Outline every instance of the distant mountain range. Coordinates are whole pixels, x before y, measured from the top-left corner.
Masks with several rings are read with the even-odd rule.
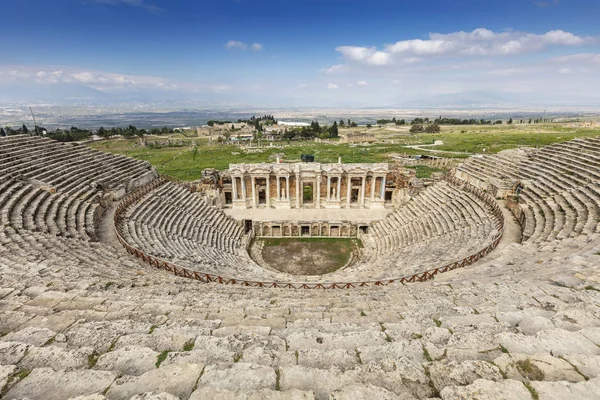
[[[209,100],[202,98],[206,95],[190,92],[140,88],[133,90],[105,92],[80,83],[63,83],[43,85],[35,83],[15,83],[3,85],[0,91],[0,104],[28,104],[81,105],[119,105],[136,104],[149,106],[156,105],[175,108],[180,110],[188,106],[192,108],[248,107],[253,108],[273,107],[284,108],[313,108],[317,107],[347,109],[375,109],[388,108],[411,109],[451,109],[460,110],[501,109],[525,107],[589,107],[600,106],[600,97],[592,95],[582,95],[572,102],[560,95],[550,96],[540,102],[538,93],[503,93],[484,91],[468,91],[448,94],[426,95],[415,99],[398,101],[391,104],[372,105],[353,99],[334,101],[329,105],[315,104],[304,104],[298,99],[279,99],[275,94],[264,101],[251,101],[238,97],[235,102],[230,100],[232,93],[212,93]]]

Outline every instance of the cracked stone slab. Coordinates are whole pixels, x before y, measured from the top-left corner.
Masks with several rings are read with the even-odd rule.
[[[566,355],[575,353],[600,355],[600,348],[585,336],[578,332],[573,332],[557,329],[540,331],[534,336],[527,336],[506,332],[499,333],[497,336],[499,343],[507,349],[511,353],[519,353],[533,355],[539,353],[550,353],[556,356],[561,355]]]
[[[155,366],[159,353],[147,347],[131,346],[127,346],[101,355],[98,359],[94,369],[117,371],[122,375],[138,376],[156,368]]]
[[[209,387],[199,388],[192,393],[189,400],[203,400],[207,399],[216,400],[314,400],[314,393],[307,391],[302,391],[295,389],[287,391],[277,391],[269,389],[262,389],[254,391],[250,390],[230,391],[231,390]]]
[[[482,379],[478,379],[473,383],[467,386],[446,386],[440,393],[442,400],[463,400],[467,399],[488,400],[531,400],[531,395],[528,389],[521,382],[509,379],[499,382],[490,381]]]
[[[379,346],[362,346],[357,349],[363,362],[398,359],[402,357],[407,357],[418,362],[423,362],[424,358],[422,346],[420,342],[415,340],[403,340],[401,341],[395,341]]]
[[[8,341],[13,341],[20,342],[28,344],[39,347],[42,346],[55,336],[56,332],[46,328],[42,328],[31,326],[25,328],[18,331],[14,331],[3,337],[3,340]]]
[[[255,364],[240,362],[232,364],[219,366],[213,365],[207,366],[198,384],[199,387],[212,387],[221,388],[233,391],[243,389],[247,390],[250,389],[254,390],[266,388],[274,390],[276,385],[276,374],[273,368]]]
[[[7,383],[10,376],[14,374],[18,368],[14,365],[0,365],[0,389],[4,387]]]
[[[145,392],[147,393],[139,394],[134,396],[129,400],[180,400],[180,398],[171,394],[165,392],[159,393],[149,392]]]
[[[600,376],[600,356],[596,355],[576,354],[565,355],[565,359],[570,363],[579,369],[582,374],[589,378],[594,378]]]
[[[343,370],[352,369],[359,361],[355,350],[341,349],[326,350],[312,349],[302,349],[294,352],[297,356],[297,364],[309,367],[324,369],[335,366]]]
[[[24,379],[11,388],[4,398],[8,400],[28,398],[35,399],[60,400],[102,392],[111,385],[117,375],[113,372],[88,370],[66,371],[55,371],[50,368],[36,368]]]
[[[508,379],[527,381],[541,380],[546,381],[562,381],[579,382],[585,379],[581,374],[577,373],[573,367],[565,360],[543,353],[530,356],[531,355],[519,354],[514,353],[512,354],[504,354],[493,361],[504,372]]]
[[[335,333],[326,333],[314,331],[301,331],[290,334],[287,338],[290,350],[316,348],[325,350],[338,348],[353,349],[361,346],[376,345],[382,345],[386,343],[386,336],[383,332],[379,331],[347,332]]]
[[[0,342],[0,357],[1,363],[6,365],[11,364],[16,364],[25,356],[27,351],[31,346],[27,344],[19,342],[11,342],[7,341],[5,342]]]
[[[21,311],[5,311],[0,314],[0,332],[7,333],[17,328],[25,323],[29,320],[35,316],[25,313]]]
[[[88,357],[93,353],[93,349],[88,347],[84,347],[77,349],[67,349],[55,346],[49,346],[45,347],[31,347],[24,358],[19,363],[20,368],[30,370],[42,367],[48,367],[57,370],[73,370],[86,368],[88,364]]]
[[[538,394],[540,399],[554,400],[571,399],[597,399],[600,392],[600,378],[595,378],[588,381],[575,383],[565,382],[532,382],[531,384]]]
[[[366,385],[352,385],[333,391],[330,395],[330,399],[341,400],[375,400],[373,399],[382,400],[417,400],[411,393],[403,393],[400,395],[394,393],[384,388],[369,384]]]
[[[435,387],[439,391],[448,386],[465,386],[470,384],[479,379],[484,379],[490,381],[501,381],[503,377],[498,367],[486,361],[475,360],[471,360],[459,362],[451,360],[431,363],[428,366],[430,377]]]
[[[127,376],[117,379],[110,388],[106,395],[108,399],[115,400],[127,400],[136,395],[148,392],[166,392],[178,397],[188,399],[204,368],[204,364],[178,364],[163,367],[149,371],[137,377]]]

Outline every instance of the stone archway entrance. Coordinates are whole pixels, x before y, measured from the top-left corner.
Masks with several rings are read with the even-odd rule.
[[[312,204],[314,200],[314,187],[313,183],[303,183],[302,187],[303,203],[304,204]]]

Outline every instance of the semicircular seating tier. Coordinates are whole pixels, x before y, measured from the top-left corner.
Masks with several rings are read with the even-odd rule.
[[[294,290],[203,284],[156,269],[129,255],[121,246],[82,240],[82,233],[69,238],[66,232],[33,228],[12,217],[0,224],[0,396],[4,399],[35,399],[58,400],[74,398],[113,399],[151,398],[193,400],[208,398],[338,399],[362,397],[415,399],[442,398],[570,399],[595,399],[600,391],[600,274],[598,267],[600,240],[597,234],[582,234],[545,242],[545,246],[515,243],[498,249],[477,264],[436,276],[435,280],[415,285],[396,285],[338,290]],[[370,242],[372,257],[386,256],[401,237],[389,229],[380,246]],[[0,188],[3,201],[14,202],[19,190],[7,190],[10,185]],[[441,185],[426,190],[428,196],[451,189]],[[31,163],[41,173],[48,167]],[[57,195],[61,194],[61,183],[55,180]],[[0,138],[1,145],[16,138]],[[58,145],[69,150],[79,146]]]
[[[407,276],[426,271],[467,257],[479,251],[494,241],[499,233],[496,219],[492,211],[486,203],[475,195],[445,181],[441,181],[423,190],[384,219],[371,224],[368,234],[360,236],[365,248],[363,259],[357,264],[331,274],[326,277],[333,280],[341,279],[345,276],[353,277],[357,280],[391,278]]]
[[[45,138],[25,136],[11,136],[0,139],[0,203],[1,223],[20,229],[34,230],[62,236],[77,238],[84,240],[96,239],[95,229],[103,210],[101,202],[103,196],[119,197],[158,176],[149,163],[118,155],[114,155],[92,150],[85,146],[67,143],[61,143]]]
[[[282,282],[322,281],[335,282],[371,281],[383,278],[396,278],[426,271],[474,254],[494,241],[499,233],[493,213],[481,199],[457,186],[442,181],[425,190],[385,219],[373,225],[370,234],[361,236],[365,245],[361,261],[329,274],[318,276],[305,276],[291,275],[263,268],[251,260],[242,242],[242,230],[239,225],[220,210],[210,205],[210,200],[204,195],[192,192],[181,185],[171,182],[165,182],[128,208],[117,221],[119,231],[127,243],[147,254],[192,270],[224,277],[248,280],[272,280]]]
[[[591,237],[600,231],[599,223],[600,213],[600,138],[585,138],[555,144],[539,149],[506,150],[497,154],[472,158],[458,167],[457,175],[473,184],[484,188],[488,188],[503,181],[518,187],[519,214],[523,215],[521,222],[523,226],[523,241],[540,244],[568,238]]]
[[[283,274],[273,273],[260,267],[251,259],[242,243],[243,230],[233,219],[224,214],[222,210],[213,207],[205,194],[191,192],[188,188],[176,183],[166,181],[161,185],[149,193],[122,214],[117,227],[120,233],[127,243],[145,253],[195,271],[232,277],[242,277],[248,279],[267,279],[282,278]]]

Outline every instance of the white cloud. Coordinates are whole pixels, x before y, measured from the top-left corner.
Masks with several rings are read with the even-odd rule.
[[[561,63],[574,63],[572,62],[581,63],[600,64],[600,54],[588,53],[581,53],[579,54],[575,54],[566,56],[558,57],[551,59],[552,62]]]
[[[321,70],[321,71],[326,73],[331,74],[342,71],[343,70],[347,67],[346,66],[342,64],[338,65],[334,65],[329,68]]]
[[[365,86],[369,84],[366,81],[362,80],[360,81],[359,82],[358,80],[357,85],[361,86]]]
[[[328,83],[327,85],[327,89],[338,89],[338,85],[332,83]]]
[[[249,45],[241,41],[232,40],[228,42],[227,42],[225,46],[227,49],[231,49],[246,50],[249,48],[254,51],[262,51],[264,48],[262,44],[258,43],[253,43]]]
[[[378,66],[387,65],[389,62],[390,56],[388,52],[379,51],[373,47],[370,48],[354,46],[340,46],[335,49],[342,54],[344,58],[351,61],[355,61],[369,65]]]
[[[504,56],[530,53],[539,51],[549,46],[577,46],[597,42],[597,38],[580,36],[560,30],[550,31],[544,34],[538,34],[508,31],[502,32],[495,32],[482,28],[469,32],[455,32],[446,34],[436,33],[429,33],[429,39],[424,40],[420,39],[405,40],[386,45],[381,50],[375,47],[343,46],[335,48],[347,61],[372,66],[383,66],[395,64],[409,64],[433,57],[486,56]]]
[[[248,45],[240,41],[230,40],[232,41],[227,42],[226,46],[224,46],[228,49],[237,49],[246,50]]]
[[[33,82],[39,85],[72,84],[84,85],[104,92],[133,90],[140,89],[158,89],[164,91],[184,90],[191,92],[214,92],[219,93],[231,90],[231,86],[219,84],[204,85],[197,83],[179,83],[160,77],[122,74],[100,71],[88,70],[71,67],[62,67],[58,68],[49,66],[0,66],[0,84],[23,83],[29,84]]]

